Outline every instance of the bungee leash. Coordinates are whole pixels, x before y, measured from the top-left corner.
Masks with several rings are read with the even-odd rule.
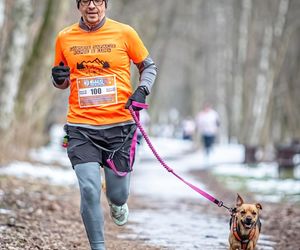
[[[154,147],[149,138],[149,137],[141,124],[137,115],[138,111],[133,111],[133,106],[141,108],[146,109],[148,108],[148,104],[140,103],[133,101],[130,107],[129,106],[129,110],[135,122],[146,142],[154,155],[160,163],[167,171],[171,173],[195,191],[200,194],[207,199],[215,204],[219,207],[223,207],[229,211],[232,215],[233,209],[234,208],[229,208],[228,206],[224,205],[223,201],[217,199],[203,190],[199,188],[187,181],[176,173],[175,173],[173,169],[168,166],[165,162],[160,156]]]

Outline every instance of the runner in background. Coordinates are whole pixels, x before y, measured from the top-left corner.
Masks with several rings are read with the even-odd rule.
[[[182,121],[182,136],[183,140],[191,140],[192,142],[196,129],[196,125],[194,119],[193,120],[190,116]]]
[[[89,241],[92,250],[105,250],[104,237],[104,218],[100,204],[101,182],[100,167],[104,168],[106,188],[106,194],[112,219],[119,227],[127,222],[129,211],[126,203],[129,195],[130,177],[135,156],[136,136],[136,126],[128,109],[133,101],[145,104],[146,98],[150,93],[156,77],[156,67],[143,43],[135,30],[128,25],[113,20],[106,17],[106,12],[108,0],[75,0],[81,16],[80,21],[64,29],[59,33],[56,40],[55,61],[52,70],[52,79],[54,86],[60,89],[70,88],[69,105],[65,129],[69,138],[67,152],[78,179],[81,197],[81,214]],[[139,85],[133,92],[130,80],[130,66],[131,62],[135,63],[140,73],[140,80]],[[137,111],[142,108],[132,107]]]
[[[204,106],[203,110],[202,110],[197,114],[196,119],[197,128],[201,136],[202,143],[204,147],[206,155],[209,155],[215,142],[216,136],[217,136],[220,124],[219,117],[218,113],[212,108],[210,104],[206,103]]]

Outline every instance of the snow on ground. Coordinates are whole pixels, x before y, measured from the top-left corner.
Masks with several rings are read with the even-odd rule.
[[[290,201],[300,201],[300,175],[299,166],[294,169],[293,174],[294,178],[281,178],[279,172],[277,163],[261,163],[254,166],[250,166],[243,164],[231,164],[227,165],[223,164],[218,165],[213,168],[213,173],[219,176],[223,179],[225,179],[225,183],[233,189],[244,188],[255,194],[256,198],[259,199],[271,202]]]
[[[50,142],[47,146],[40,148],[36,149],[32,149],[30,152],[30,157],[35,161],[46,164],[46,165],[53,164],[64,166],[68,168],[70,167],[70,162],[68,158],[66,153],[66,149],[62,147],[62,144],[65,133],[63,129],[63,125],[61,124],[57,124],[52,126],[49,132]]]
[[[33,164],[26,162],[21,162],[15,161],[17,162],[13,162],[7,166],[0,169],[0,175],[10,175],[22,178],[42,179],[54,185],[73,185],[77,184],[77,180],[75,175],[72,170],[68,169],[62,169],[55,166],[37,164]]]

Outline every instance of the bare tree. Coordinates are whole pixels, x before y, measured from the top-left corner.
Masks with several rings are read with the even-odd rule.
[[[9,128],[14,118],[14,109],[15,101],[19,88],[20,83],[19,80],[25,60],[26,54],[26,47],[29,36],[27,30],[30,20],[30,16],[32,13],[32,1],[24,0],[17,0],[6,4],[6,10],[2,0],[2,6],[3,10],[14,15],[14,19],[9,18],[9,16],[4,17],[3,13],[1,19],[2,27],[1,32],[3,39],[1,43],[1,62],[2,62],[0,70],[1,74],[0,81],[0,121],[1,119],[0,130],[5,130]]]

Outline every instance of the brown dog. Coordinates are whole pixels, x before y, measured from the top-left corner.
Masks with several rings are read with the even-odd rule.
[[[236,206],[233,210],[232,217],[230,221],[230,229],[229,242],[230,246],[229,250],[254,250],[258,240],[261,228],[261,224],[259,218],[259,213],[262,208],[261,203],[251,204],[246,204],[239,194],[237,193]]]

